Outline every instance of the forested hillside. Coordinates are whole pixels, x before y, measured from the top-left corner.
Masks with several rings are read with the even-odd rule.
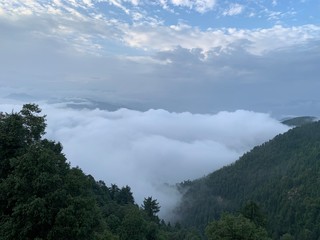
[[[311,123],[316,121],[317,119],[316,117],[308,116],[302,116],[300,117],[296,117],[287,119],[282,121],[283,124],[290,126],[295,126],[293,127],[300,126]]]
[[[195,226],[204,230],[209,222],[220,217],[223,212],[229,212],[236,215],[243,212],[244,207],[253,203],[266,220],[265,225],[270,235],[274,239],[319,239],[320,231],[320,123],[316,122],[294,128],[245,154],[233,164],[225,167],[201,179],[192,182],[188,181],[179,186],[186,191],[181,204],[177,211],[182,223],[187,226]],[[224,240],[233,238],[220,238]]]
[[[161,206],[156,200],[148,196],[140,206],[135,202],[129,186],[119,187],[115,184],[107,184],[102,181],[97,181],[90,175],[84,174],[81,169],[71,167],[63,153],[61,144],[44,138],[46,123],[39,107],[33,104],[25,104],[20,112],[0,113],[0,236],[2,240],[61,239],[100,240],[104,239],[135,240],[152,240],[163,239],[180,240],[214,239],[229,240],[236,239],[240,240],[295,239],[320,239],[320,123],[316,122],[297,127],[283,134],[243,155],[238,161],[196,181],[186,181],[178,186],[184,194],[180,207],[175,211],[181,223],[166,223],[157,216]]]
[[[119,187],[114,184],[108,186],[102,181],[96,181],[92,176],[84,174],[80,168],[72,168],[62,152],[61,144],[42,138],[46,128],[45,117],[40,115],[41,111],[37,105],[25,104],[19,113],[0,113],[0,240],[6,240],[53,239],[51,240],[75,239],[79,240],[102,239],[140,240],[147,239],[199,239],[197,231],[187,231],[178,225],[173,227],[158,218],[157,214],[160,208],[159,202],[151,197],[146,197],[142,205],[138,206],[134,201],[133,195],[129,186]]]

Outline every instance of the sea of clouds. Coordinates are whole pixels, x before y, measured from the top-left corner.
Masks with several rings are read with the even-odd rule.
[[[68,108],[66,104],[53,104],[41,103],[40,107],[47,116],[47,124],[46,137],[61,142],[64,148],[64,153],[73,166],[78,166],[87,174],[93,175],[96,180],[104,180],[108,186],[112,183],[122,186],[129,185],[133,191],[136,202],[140,205],[145,197],[151,196],[159,201],[161,208],[160,216],[168,218],[174,207],[179,201],[180,195],[173,186],[181,181],[196,179],[235,161],[243,154],[255,146],[260,144],[290,129],[268,114],[242,110],[231,112],[221,112],[214,114],[193,114],[188,112],[178,113],[161,110],[149,110],[144,112],[126,109],[111,111],[96,109],[82,109]],[[5,112],[18,111],[22,108],[20,104],[0,104],[0,110]]]

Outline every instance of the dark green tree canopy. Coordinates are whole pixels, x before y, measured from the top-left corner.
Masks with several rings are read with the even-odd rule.
[[[62,152],[62,144],[42,138],[45,132],[45,116],[41,116],[41,110],[36,104],[25,104],[19,113],[0,113],[0,240],[57,240],[68,240],[72,239],[83,240],[108,240],[131,239],[144,240],[167,239],[184,240],[189,231],[176,230],[164,223],[160,224],[159,219],[156,215],[160,208],[159,203],[151,198],[146,199],[144,210],[135,204],[131,188],[127,186],[119,188],[115,183],[109,187],[102,181],[97,181],[90,175],[85,175],[80,168],[71,168]]]
[[[0,118],[0,179],[7,176],[10,172],[10,168],[9,159],[18,155],[26,151],[29,145],[40,141],[41,138],[44,134],[46,125],[45,120],[45,116],[40,116],[41,110],[37,105],[33,104],[27,104],[22,106],[22,110],[18,113],[0,113]]]
[[[265,227],[266,225],[266,217],[262,212],[260,208],[255,202],[251,201],[249,201],[241,210],[242,215],[246,218],[250,220],[258,226]]]
[[[244,215],[239,215],[223,214],[220,220],[209,223],[206,229],[206,235],[209,240],[236,240],[234,239],[241,240],[269,240],[267,233],[265,229],[261,227],[256,225],[251,221],[243,216]]]
[[[145,212],[147,216],[151,219],[155,221],[159,221],[157,214],[160,210],[160,208],[159,204],[156,199],[151,198],[153,197],[147,197],[149,198],[145,198],[143,202],[142,208]]]
[[[41,138],[45,133],[46,124],[45,121],[45,114],[44,116],[38,115],[41,113],[41,109],[37,105],[33,104],[24,104],[20,113],[23,121],[23,125],[26,131],[26,141],[27,143],[31,143],[35,141],[39,141]]]
[[[239,211],[247,218],[251,220],[257,225],[266,227],[274,239],[278,239],[283,236],[291,236],[295,239],[313,239],[317,240],[320,235],[320,190],[319,186],[320,182],[320,122],[313,122],[290,130],[259,146],[254,147],[251,151],[243,155],[239,160],[232,164],[216,171],[203,178],[194,181],[184,188],[184,195],[177,211],[179,214],[181,223],[186,226],[193,226],[204,229],[208,222],[219,219],[223,212],[235,213]],[[245,206],[249,202],[253,203]]]
[[[98,209],[88,187],[87,179],[80,169],[71,169],[64,156],[61,152],[62,148],[61,144],[46,140],[42,140],[46,125],[44,116],[39,116],[40,110],[36,105],[26,104],[19,113],[3,114],[0,121],[1,143],[1,173],[0,190],[1,194],[0,199],[1,214],[0,227],[0,236],[4,239],[93,239],[94,230],[99,224],[99,218]]]

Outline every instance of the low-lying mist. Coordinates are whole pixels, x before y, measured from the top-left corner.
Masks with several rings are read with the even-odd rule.
[[[242,110],[231,112],[220,112],[216,114],[173,113],[163,110],[150,110],[145,112],[123,109],[112,112],[104,110],[74,109],[66,108],[64,104],[57,105],[39,104],[47,116],[47,138],[61,142],[64,147],[64,153],[73,166],[78,166],[87,174],[91,174],[97,179],[105,181],[107,185],[114,183],[120,186],[129,185],[133,191],[136,202],[140,205],[144,198],[150,196],[158,200],[161,206],[160,216],[168,219],[172,210],[179,200],[180,196],[176,189],[170,186],[182,181],[201,177],[223,166],[231,163],[238,159],[243,153],[283,132],[289,128],[266,114]],[[20,106],[6,105],[1,104],[1,111],[11,112],[12,110],[19,111]]]

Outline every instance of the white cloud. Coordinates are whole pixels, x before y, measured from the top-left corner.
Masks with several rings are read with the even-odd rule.
[[[55,4],[57,6],[62,6],[62,4],[61,0],[53,0],[53,4]]]
[[[233,112],[222,112],[212,115],[207,114],[173,113],[162,110],[151,110],[142,112],[123,109],[113,112],[98,110],[81,110],[67,109],[58,105],[52,105],[42,104],[41,106],[48,119],[47,137],[61,142],[64,147],[64,153],[73,166],[79,166],[88,174],[92,175],[98,180],[104,180],[107,184],[128,185],[132,187],[136,201],[141,204],[143,198],[151,195],[159,201],[162,208],[162,216],[167,215],[179,199],[179,195],[175,189],[163,184],[173,185],[184,180],[199,178],[225,165],[232,163],[240,156],[255,146],[272,138],[277,134],[285,132],[289,129],[266,114],[240,110]],[[20,106],[8,104],[1,104],[1,110],[8,112],[20,110]]]
[[[126,7],[125,8],[121,2],[121,0],[100,0],[100,2],[110,2],[108,3],[112,4],[121,9],[128,14],[129,12],[129,11]]]
[[[176,6],[186,7],[191,9],[195,9],[197,11],[201,13],[204,13],[213,9],[216,3],[216,0],[171,0],[171,3]],[[163,0],[162,3],[163,5]]]
[[[141,0],[128,0],[126,1],[131,3],[131,4],[136,6],[139,5],[140,1]]]
[[[170,8],[168,6],[167,0],[159,0],[159,5],[163,7],[162,8],[166,9]]]
[[[57,140],[62,142],[67,157],[73,166],[79,165],[86,173],[91,174],[97,179],[103,179],[107,184],[114,183],[121,185],[131,185],[136,201],[141,202],[144,197],[151,195],[158,199],[165,215],[180,197],[175,190],[164,186],[163,183],[174,184],[184,180],[198,178],[234,161],[242,154],[256,145],[260,144],[278,134],[289,129],[266,114],[240,110],[233,112],[223,112],[213,115],[206,115],[186,113],[172,113],[162,110],[151,110],[142,112],[123,109],[113,112],[97,110],[76,110],[61,108],[50,105],[44,105],[44,112],[48,117],[47,137]]]
[[[88,7],[89,1],[73,1],[77,8],[68,1],[32,1],[21,2],[15,7],[12,0],[1,0],[0,5],[3,12],[0,23],[1,38],[0,51],[1,89],[22,87],[23,91],[42,95],[77,96],[94,98],[103,101],[121,102],[124,106],[135,106],[164,108],[175,111],[213,112],[226,109],[231,110],[243,107],[256,110],[273,112],[276,106],[282,105],[281,111],[287,108],[287,103],[298,96],[302,102],[308,98],[318,99],[318,93],[314,92],[317,77],[319,73],[318,60],[319,54],[320,26],[312,24],[290,27],[279,25],[267,28],[244,29],[238,28],[202,28],[193,26],[182,20],[179,25],[170,21],[170,26],[160,18],[162,9],[156,2],[145,7],[148,1],[140,1],[136,7],[129,2],[119,1],[126,7],[130,8],[130,15],[123,14],[119,9],[92,1],[93,7]],[[18,5],[33,13],[27,16],[19,14]],[[301,112],[308,114],[316,110],[299,107]],[[145,10],[154,7],[156,15],[152,16]],[[175,13],[183,17],[183,11],[190,11],[184,7]],[[170,0],[161,2],[176,10]],[[245,6],[248,12],[254,9]],[[271,12],[256,12],[265,15]],[[278,108],[276,114],[282,113]],[[210,14],[201,17],[207,18]]]
[[[231,16],[238,15],[242,13],[244,9],[244,6],[240,4],[236,3],[235,4],[231,4],[229,7],[229,9],[225,10],[223,13],[224,16]]]
[[[125,4],[125,3],[129,3],[134,6],[138,6],[140,3],[140,1],[138,0],[96,0],[99,2],[108,2],[108,3],[117,7],[122,10],[127,14],[130,14],[131,11],[130,8],[126,7]]]
[[[110,41],[116,44],[123,44],[127,47],[147,51],[163,51],[172,50],[178,47],[189,49],[199,48],[205,53],[213,50],[224,51],[229,51],[233,49],[235,45],[253,54],[259,55],[282,48],[289,47],[311,40],[316,40],[320,38],[320,27],[316,25],[304,25],[296,27],[284,27],[280,25],[263,29],[235,29],[231,28],[209,29],[204,30],[193,26],[182,23],[169,26],[164,25],[163,21],[155,16],[151,17],[142,11],[134,10],[129,10],[123,3],[129,3],[135,5],[143,4],[138,1],[104,0],[99,0],[113,4],[121,8],[132,17],[133,23],[131,24],[124,22],[119,19],[108,18],[101,13],[101,10],[92,7],[92,1],[74,1],[67,4],[57,0],[53,2],[40,4],[35,1],[30,0],[23,4],[18,0],[19,4],[16,7],[13,2],[7,1],[0,3],[1,15],[5,14],[21,20],[20,24],[25,21],[23,15],[27,14],[29,25],[25,27],[31,32],[36,32],[39,37],[43,36],[49,39],[58,39],[82,52],[91,52],[95,54],[100,51],[102,52],[110,46]],[[192,8],[206,8],[214,7],[214,1],[203,1],[173,0],[170,4]],[[224,15],[236,15],[243,12],[245,6],[238,4],[232,4],[229,9],[224,12]],[[62,25],[70,29],[69,34],[57,35],[49,34]],[[269,16],[276,20],[282,13],[272,12],[268,11]],[[169,2],[161,0],[160,4],[166,7]],[[45,23],[41,28],[37,28],[40,23]],[[70,4],[77,5],[71,8]],[[84,11],[77,9],[81,7]],[[83,41],[85,35],[85,41]]]
[[[251,30],[230,28],[220,29],[209,29],[205,31],[186,25],[180,24],[180,25],[149,27],[151,26],[145,25],[134,27],[128,26],[124,26],[124,33],[123,40],[130,46],[150,50],[164,51],[174,49],[178,46],[188,49],[201,48],[205,53],[214,49],[219,49],[225,51],[231,50],[236,45],[252,54],[259,55],[282,48],[291,47],[295,45],[304,43],[309,40],[320,39],[320,27],[315,25],[307,25],[289,28],[279,25],[266,29],[255,29]]]
[[[316,114],[317,107],[302,107],[292,100],[298,98],[302,101],[312,98],[316,103],[318,98],[317,92],[319,71],[318,62],[319,56],[318,41],[313,42],[319,35],[319,27],[312,25],[294,28],[276,27],[254,31],[235,29],[227,29],[223,31],[211,30],[212,34],[210,39],[200,30],[194,31],[193,27],[180,25],[171,29],[158,27],[159,34],[154,30],[154,41],[144,43],[140,48],[154,44],[156,48],[169,50],[151,53],[137,51],[127,55],[132,49],[125,49],[122,56],[110,56],[105,41],[111,50],[120,48],[107,38],[122,34],[105,27],[105,21],[98,20],[92,24],[84,22],[78,26],[69,21],[64,21],[53,30],[50,23],[46,29],[42,21],[36,22],[30,18],[26,28],[20,24],[16,32],[15,23],[2,28],[0,68],[1,72],[0,84],[1,90],[7,87],[18,89],[31,95],[57,97],[74,96],[87,97],[101,101],[112,101],[133,109],[162,108],[173,111],[213,112],[242,108],[270,112],[275,115],[284,114]],[[83,35],[88,27],[100,35],[104,35],[102,39],[92,38],[93,34]],[[173,46],[179,39],[184,48]],[[176,34],[169,38],[167,32]],[[143,26],[135,27],[143,32]],[[183,38],[184,35],[190,35],[190,39]],[[200,47],[207,46],[206,52]],[[212,46],[217,46],[217,49],[210,50]],[[81,51],[91,51],[92,55]],[[192,48],[199,45],[199,49]],[[46,30],[46,35],[41,35]],[[224,37],[225,41],[220,42]]]
[[[83,0],[83,3],[89,7],[93,7],[93,4],[91,0]]]
[[[267,53],[274,50],[278,50],[282,48],[288,48],[300,45],[319,38],[320,28],[319,26],[311,25],[306,25],[299,27],[295,27],[287,28],[280,25],[277,25],[272,28],[268,29],[259,29],[261,30],[247,32],[246,38],[252,43],[248,45],[247,49],[250,53],[260,55]],[[241,34],[241,32],[237,32],[236,34]]]

